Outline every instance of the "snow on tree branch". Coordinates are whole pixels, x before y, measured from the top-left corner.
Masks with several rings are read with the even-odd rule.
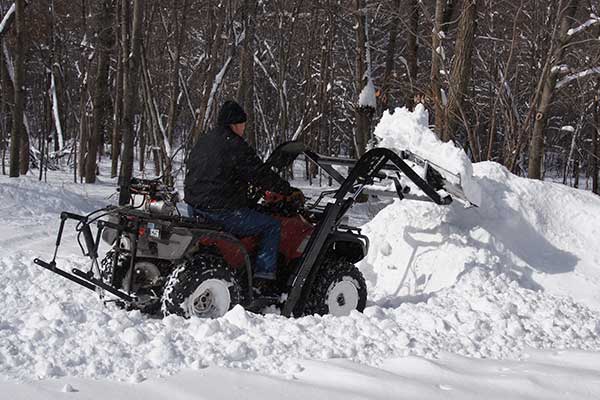
[[[589,19],[578,27],[569,29],[567,33],[567,35],[572,36],[600,22],[600,18],[594,14],[590,14],[590,19]]]
[[[230,55],[215,78],[209,95],[209,99],[205,114],[203,120],[203,126],[206,126],[207,123],[212,110],[213,105],[215,96],[219,87],[228,68],[231,62],[232,58]]]
[[[9,21],[14,14],[15,12],[15,5],[14,2],[0,23],[0,35],[4,34],[4,30],[7,28]]]
[[[594,74],[600,74],[600,67],[595,67],[579,72],[575,74],[571,74],[563,78],[557,83],[556,87],[559,88],[566,85],[572,81],[575,80],[586,77],[586,76]]]

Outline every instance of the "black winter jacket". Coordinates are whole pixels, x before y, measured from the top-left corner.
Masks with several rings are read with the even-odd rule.
[[[290,185],[270,169],[265,166],[245,140],[231,131],[229,127],[218,126],[206,134],[201,135],[191,151],[187,164],[188,169],[184,186],[185,202],[196,208],[207,209],[236,209],[248,206],[247,192],[249,184],[278,193],[290,194]]]

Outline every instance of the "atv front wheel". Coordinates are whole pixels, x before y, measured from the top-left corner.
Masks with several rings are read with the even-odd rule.
[[[193,316],[203,318],[217,318],[222,316],[234,305],[241,302],[241,288],[232,274],[229,267],[221,257],[213,255],[199,254],[192,259],[182,263],[172,272],[165,286],[162,298],[162,311],[165,316],[175,314],[188,318]]]
[[[354,264],[344,260],[334,260],[323,263],[315,279],[313,287],[308,297],[304,311],[304,315],[320,314],[318,315],[330,314],[337,316],[349,315],[352,310],[363,311],[366,305],[367,292],[365,280],[362,274]]]

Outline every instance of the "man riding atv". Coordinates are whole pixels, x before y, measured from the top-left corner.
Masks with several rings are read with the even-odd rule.
[[[188,205],[191,216],[201,217],[212,223],[219,225],[227,232],[239,236],[260,236],[260,242],[255,264],[254,281],[257,287],[276,279],[277,257],[281,233],[280,222],[271,216],[249,208],[247,196],[249,185],[304,201],[301,191],[293,188],[263,163],[243,138],[247,116],[241,106],[234,101],[226,101],[220,109],[216,127],[200,137],[191,151],[187,164],[187,174],[184,187],[185,201]]]
[[[243,138],[246,116],[242,108],[234,102],[226,102],[220,111],[216,128],[200,137],[190,155],[185,183],[185,200],[191,208],[191,218],[180,215],[176,206],[179,197],[174,189],[158,180],[132,179],[129,185],[132,196],[128,205],[109,205],[86,215],[62,212],[53,257],[49,262],[35,258],[36,264],[100,295],[111,295],[108,300],[146,313],[190,317],[221,317],[237,303],[255,312],[274,306],[286,317],[318,314],[347,315],[354,310],[361,311],[366,307],[367,291],[365,279],[356,265],[368,253],[368,239],[359,228],[348,225],[344,218],[358,197],[377,181],[392,180],[396,191],[376,190],[378,194],[392,195],[401,199],[411,194],[405,182],[410,181],[426,196],[416,194],[413,198],[432,201],[440,205],[451,204],[453,196],[466,199],[459,185],[450,185],[430,163],[407,151],[397,152],[383,148],[371,149],[358,160],[341,159],[320,155],[307,149],[299,141],[281,144],[263,164]],[[288,169],[300,154],[334,179],[339,186],[322,190],[318,198],[305,206],[301,192],[292,188],[274,172]],[[69,271],[58,267],[56,259],[66,221],[76,221],[77,242],[91,261],[88,269],[73,268]],[[422,167],[422,175],[418,174],[405,160]],[[348,167],[346,175],[334,166]],[[101,243],[109,244],[102,257]]]

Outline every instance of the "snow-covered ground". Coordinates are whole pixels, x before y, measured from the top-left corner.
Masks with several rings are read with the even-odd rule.
[[[51,258],[61,210],[85,213],[111,202],[115,182],[102,177],[99,185],[74,185],[67,174],[51,173],[47,184],[38,182],[33,176],[14,179],[0,176],[0,399],[226,399],[230,398],[425,399],[507,398],[514,399],[596,399],[600,397],[600,251],[597,245],[600,227],[600,200],[594,195],[560,185],[517,178],[495,163],[470,164],[461,152],[433,140],[424,125],[423,109],[413,113],[401,111],[384,118],[377,132],[385,146],[408,148],[460,175],[467,194],[478,198],[479,208],[466,208],[459,201],[445,207],[415,200],[393,201],[363,227],[372,242],[368,257],[359,265],[369,285],[369,302],[365,312],[343,317],[313,316],[296,319],[250,314],[238,306],[218,320],[173,318],[157,319],[103,305],[92,293],[33,265],[33,257]],[[87,263],[68,229],[59,254],[61,266],[67,269]],[[365,220],[366,205],[355,208],[354,220]]]

